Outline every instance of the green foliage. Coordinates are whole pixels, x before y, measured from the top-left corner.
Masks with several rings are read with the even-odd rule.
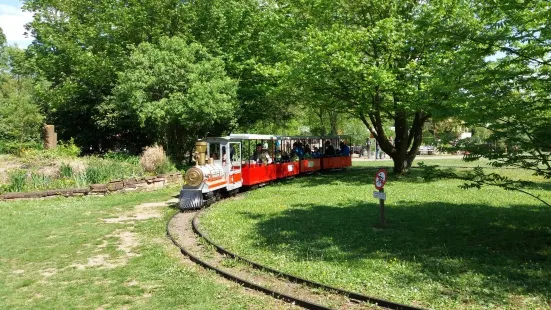
[[[4,34],[2,29],[0,26],[0,46],[3,46],[7,42],[5,34]]]
[[[3,72],[0,68],[0,139],[5,145],[15,141],[19,143],[19,153],[24,148],[24,144],[38,141],[40,137],[40,127],[44,118],[40,109],[33,97],[35,93],[33,80],[29,77],[18,74],[18,70],[17,63],[14,63],[14,59],[19,59],[22,55],[23,51],[12,47],[4,47],[3,49],[6,53],[10,70],[9,72]]]
[[[226,75],[223,61],[208,54],[205,48],[196,43],[187,43],[185,39],[174,37],[170,38],[162,37],[158,44],[142,43],[133,51],[124,71],[119,74],[117,85],[109,102],[104,107],[111,119],[137,118],[142,126],[154,134],[156,141],[167,146],[169,154],[177,156],[184,150],[189,150],[197,137],[203,137],[213,128],[230,128],[235,122],[236,99],[235,99],[237,83]]]
[[[60,178],[71,178],[74,176],[73,169],[70,165],[66,163],[62,163],[59,170],[59,174]]]
[[[69,157],[74,158],[81,154],[81,149],[77,146],[75,145],[74,140],[72,137],[70,140],[66,142],[60,141],[55,149],[53,149],[53,152],[62,157]]]
[[[40,142],[32,141],[21,143],[16,141],[0,140],[0,154],[5,154],[20,155],[31,150],[42,150],[44,145]]]
[[[103,156],[104,159],[112,160],[120,162],[125,162],[129,164],[135,165],[139,165],[139,157],[134,155],[132,155],[127,152],[120,152],[122,151],[117,152],[113,151],[106,152]]]
[[[362,122],[377,139],[383,151],[395,159],[395,172],[401,173],[408,170],[422,141],[422,130],[424,122],[434,115],[445,115],[451,112],[446,105],[447,98],[459,81],[466,67],[477,61],[474,57],[467,62],[463,53],[473,52],[463,47],[465,38],[455,33],[459,29],[463,31],[475,30],[481,27],[475,18],[470,7],[461,2],[445,1],[427,3],[406,1],[385,2],[366,0],[355,2],[321,0],[315,6],[291,1],[280,10],[280,14],[294,18],[290,32],[297,37],[288,44],[290,61],[265,70],[267,74],[286,77],[282,92],[302,94],[307,104],[351,114]],[[394,146],[388,140],[389,134],[384,125],[387,120],[393,121],[395,130]],[[477,54],[479,63],[484,58]]]
[[[97,152],[108,149],[122,144],[137,153],[142,146],[152,143],[147,131],[141,129],[137,119],[124,119],[114,123],[98,122],[105,118],[99,107],[106,97],[110,96],[117,79],[117,73],[123,70],[132,48],[143,42],[156,42],[163,34],[187,34],[187,19],[183,1],[178,0],[133,2],[89,1],[76,1],[26,0],[23,8],[33,13],[34,19],[30,24],[31,32],[36,39],[28,48],[29,63],[35,64],[34,72],[48,82],[38,96],[48,116],[48,123],[55,124],[61,140],[65,140],[74,137],[77,145]]]
[[[174,164],[168,159],[164,161],[161,164],[156,167],[155,172],[157,175],[160,174],[164,174],[176,171],[177,170]]]
[[[84,173],[88,184],[94,184],[105,183],[112,180],[118,179],[122,179],[126,177],[135,177],[143,175],[143,171],[141,167],[115,161],[108,161],[97,159],[90,159],[87,167]]]
[[[485,136],[481,139],[473,139],[465,147],[470,153],[466,160],[473,160],[484,158],[491,160],[496,167],[519,167],[533,171],[537,175],[551,178],[551,148],[548,141],[551,134],[551,101],[549,96],[551,64],[549,60],[549,42],[551,38],[551,32],[541,30],[551,28],[551,22],[548,15],[548,1],[533,1],[522,5],[514,1],[507,0],[494,7],[484,3],[479,6],[477,13],[487,25],[484,31],[471,38],[473,44],[485,47],[490,55],[495,52],[496,55],[488,58],[486,63],[472,71],[466,76],[462,90],[454,96],[458,106],[459,115],[469,123],[485,129]],[[482,179],[490,184],[508,183],[496,176],[489,176]],[[482,144],[482,140],[492,142]],[[477,187],[484,182],[476,182]]]
[[[27,171],[19,169],[12,171],[9,175],[9,183],[7,187],[7,190],[13,192],[21,192],[26,189],[27,183]]]

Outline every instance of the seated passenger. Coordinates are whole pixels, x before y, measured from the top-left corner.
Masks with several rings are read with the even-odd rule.
[[[345,142],[341,141],[340,144],[341,157],[342,156],[350,156],[350,150],[349,146],[347,146]]]
[[[319,158],[321,157],[321,153],[320,153],[318,148],[316,147],[314,147],[314,149],[312,153],[312,157],[315,158]]]
[[[312,155],[311,154],[311,150],[309,145],[307,143],[304,148],[304,151],[305,155],[308,154]]]
[[[268,144],[264,142],[262,150],[261,161],[265,164],[270,164],[273,162],[269,154],[268,148]]]
[[[334,147],[332,146],[330,141],[328,139],[325,143],[325,150],[324,155],[327,156],[334,156],[336,154],[335,151]]]
[[[297,157],[300,159],[302,159],[304,156],[304,151],[300,145],[300,144],[296,142],[293,144],[293,148],[291,152],[291,158],[296,157]]]
[[[267,148],[268,148],[267,144],[263,144],[259,143],[256,145],[256,149],[251,159],[257,162],[257,164],[268,164],[272,163],[272,160],[268,152]]]
[[[258,163],[261,162],[262,150],[262,145],[263,144],[259,143],[256,145],[256,149],[255,151],[251,157],[250,160],[252,160]]]
[[[281,160],[282,162],[286,162],[290,161],[290,157],[288,153],[284,151],[283,151],[281,155]]]
[[[277,162],[277,163],[282,161],[282,155],[280,150],[276,150],[275,155],[275,160],[273,161]]]

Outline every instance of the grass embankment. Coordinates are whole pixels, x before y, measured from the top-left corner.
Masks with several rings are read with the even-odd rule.
[[[119,309],[123,308],[154,309],[257,309],[265,306],[272,307],[272,300],[268,297],[246,294],[239,286],[224,284],[215,274],[205,271],[191,263],[184,264],[179,252],[165,236],[165,226],[170,216],[178,211],[169,207],[135,206],[145,202],[166,201],[177,192],[177,188],[144,193],[117,194],[100,198],[96,197],[68,198],[0,203],[0,308],[7,309]]]
[[[0,154],[0,194],[7,192],[25,192],[55,189],[87,187],[91,184],[104,183],[119,179],[161,174],[178,171],[162,152],[161,158],[153,158],[159,163],[151,165],[145,169],[143,163],[142,158],[121,153],[107,153],[101,157],[95,156],[76,157],[81,152],[75,145],[63,146],[53,150],[29,150],[18,155]]]
[[[391,165],[391,162],[369,162],[356,164],[349,171],[300,178],[247,193],[244,198],[224,201],[207,212],[201,221],[202,227],[216,242],[241,255],[283,271],[321,282],[399,302],[440,309],[505,308],[551,308],[551,209],[522,194],[491,187],[480,190],[461,190],[462,181],[448,180],[425,182],[416,176],[415,169],[410,177],[398,179],[391,177],[385,188],[387,195],[387,218],[391,226],[384,230],[372,228],[378,220],[378,201],[372,197],[374,173],[379,165]],[[542,183],[530,191],[550,201],[549,183],[520,170],[503,169],[499,172],[512,177],[525,177]],[[474,166],[457,160],[439,160],[426,163],[457,167]]]

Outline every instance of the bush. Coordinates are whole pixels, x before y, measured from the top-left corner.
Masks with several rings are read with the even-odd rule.
[[[137,156],[132,155],[126,152],[116,152],[110,151],[103,155],[104,160],[105,159],[112,160],[122,162],[124,162],[135,165],[139,165],[140,163],[140,158]]]
[[[27,186],[27,175],[26,171],[18,169],[19,170],[12,171],[9,175],[9,183],[7,187],[7,191],[14,192],[21,192],[25,190]]]
[[[76,157],[81,154],[81,149],[77,146],[75,145],[74,140],[72,137],[68,142],[62,142],[62,140],[54,150],[55,153],[62,156],[67,157]]]
[[[63,163],[62,163],[59,170],[59,174],[60,178],[64,178],[68,179],[73,177],[74,174],[73,169],[69,164]]]
[[[43,146],[40,142],[27,142],[21,143],[13,141],[0,141],[0,153],[5,154],[10,154],[20,156],[23,152],[23,154],[32,150],[42,150]]]
[[[110,171],[108,166],[104,163],[98,160],[91,160],[85,172],[86,180],[88,184],[94,184],[103,183],[107,181],[109,177],[112,172]]]
[[[172,172],[177,170],[175,166],[171,161],[167,159],[160,165],[156,167],[155,172],[157,174],[163,174]]]
[[[92,184],[103,183],[117,179],[121,179],[129,177],[134,177],[142,175],[143,171],[140,166],[127,163],[108,160],[103,159],[91,158],[86,169],[85,174],[88,184]]]
[[[167,164],[168,160],[162,146],[156,146],[148,147],[147,146],[140,159],[140,163],[144,170],[151,173],[159,171],[167,168],[169,164]]]

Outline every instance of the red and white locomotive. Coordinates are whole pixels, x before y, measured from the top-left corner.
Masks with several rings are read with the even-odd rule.
[[[196,142],[196,165],[188,170],[184,175],[185,184],[181,191],[179,201],[179,208],[183,210],[197,209],[214,200],[216,196],[231,194],[237,192],[242,188],[261,186],[279,179],[284,179],[321,170],[339,169],[351,166],[351,158],[349,152],[337,152],[334,147],[338,145],[345,146],[344,141],[349,140],[347,136],[310,136],[288,137],[268,135],[246,134],[233,134],[229,136],[208,138]],[[302,147],[303,153],[299,154]]]

